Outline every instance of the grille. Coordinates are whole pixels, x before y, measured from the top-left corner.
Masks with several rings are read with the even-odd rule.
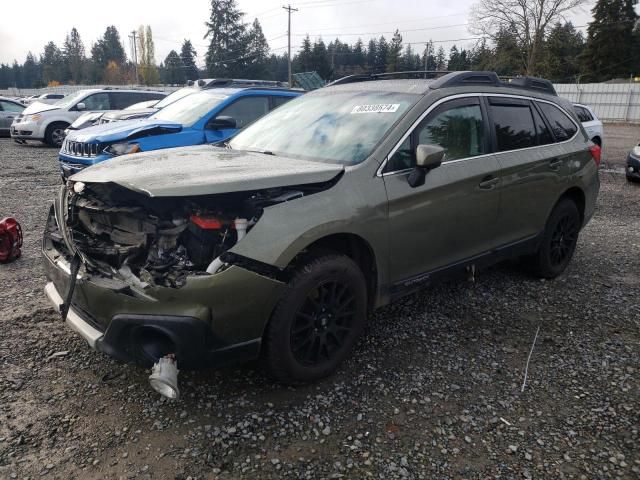
[[[91,143],[87,143],[65,140],[62,147],[62,152],[67,154],[76,156],[89,158],[97,156],[102,150],[102,146],[99,144]]]

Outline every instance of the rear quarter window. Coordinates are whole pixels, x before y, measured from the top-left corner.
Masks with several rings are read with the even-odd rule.
[[[536,146],[537,144],[536,129],[533,116],[529,102],[525,101],[507,101],[491,98],[490,104],[491,117],[496,136],[497,148],[499,152],[521,149]]]
[[[565,141],[571,139],[577,132],[577,126],[562,110],[554,105],[547,103],[537,102],[540,108],[547,120],[551,128],[557,142]]]

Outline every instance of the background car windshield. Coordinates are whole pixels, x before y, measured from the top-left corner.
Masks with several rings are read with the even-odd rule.
[[[174,102],[180,99],[197,91],[196,89],[192,88],[183,88],[173,92],[169,95],[164,98],[159,102],[155,106],[155,108],[161,109]]]
[[[150,117],[150,118],[160,120],[176,122],[186,126],[190,126],[209,112],[217,105],[227,98],[227,96],[221,95],[216,95],[206,92],[199,92],[187,96],[167,106]]]
[[[237,135],[230,143],[231,148],[258,151],[268,151],[277,155],[349,165],[360,163],[370,154],[386,133],[420,97],[418,95],[387,92],[333,92],[327,93],[306,95],[288,103],[248,127]]]

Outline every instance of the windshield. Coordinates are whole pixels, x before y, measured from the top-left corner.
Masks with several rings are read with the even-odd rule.
[[[354,165],[366,159],[386,133],[420,97],[418,95],[387,92],[334,92],[328,93],[310,94],[291,101],[259,120],[239,133],[228,145],[234,149],[268,152],[278,155],[348,165]]]
[[[62,108],[66,108],[73,105],[86,95],[88,91],[80,91],[75,94],[65,97],[54,103],[55,106]]]
[[[224,95],[214,95],[206,91],[202,91],[187,96],[171,104],[154,114],[150,118],[159,120],[170,121],[182,124],[184,126],[191,126],[209,112],[217,105],[228,97]]]
[[[198,90],[194,88],[183,88],[173,92],[164,98],[154,106],[159,109],[163,108],[172,103],[184,97],[193,93],[197,92]]]

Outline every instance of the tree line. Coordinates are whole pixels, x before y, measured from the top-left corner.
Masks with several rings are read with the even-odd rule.
[[[455,45],[447,51],[435,41],[410,44],[404,41],[399,29],[388,39],[384,36],[350,44],[337,38],[326,44],[321,37],[313,41],[307,35],[292,60],[294,72],[316,71],[326,81],[346,75],[371,72],[377,73],[412,70],[490,70],[506,76],[527,74],[545,77],[557,82],[598,81],[640,73],[640,22],[634,8],[639,0],[598,0],[592,10],[593,17],[585,35],[570,22],[564,21],[564,14],[585,0],[540,0],[533,2],[502,0],[479,0],[472,10],[471,30],[481,35],[476,44],[468,48]],[[271,52],[258,19],[246,24],[235,0],[212,0],[205,38],[209,40],[204,68],[197,68],[197,54],[190,40],[184,39],[180,51],[172,50],[157,66],[151,28],[140,26],[136,36],[138,82],[145,84],[182,84],[189,80],[206,77],[255,78],[287,81],[287,54]],[[136,83],[136,67],[127,56],[116,26],[109,26],[87,54],[79,33],[73,27],[60,48],[53,42],[47,43],[38,58],[31,51],[22,64],[0,65],[0,88],[14,87],[29,88],[61,84],[113,84]]]

